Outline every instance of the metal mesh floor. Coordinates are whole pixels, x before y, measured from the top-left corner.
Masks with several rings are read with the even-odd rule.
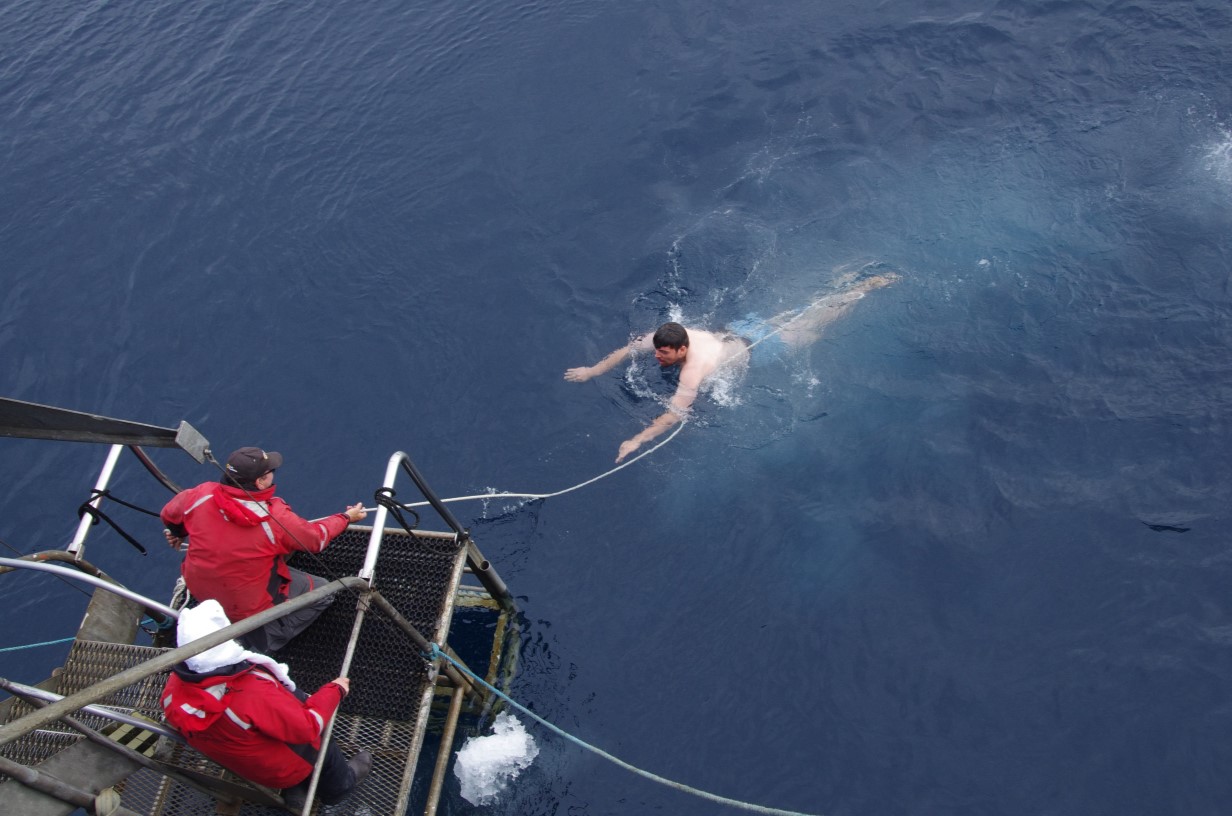
[[[395,534],[387,530],[382,540],[380,559],[375,570],[375,588],[428,639],[443,642],[452,612],[453,595],[460,577],[463,556],[452,536]],[[409,639],[375,610],[368,612],[351,668],[352,690],[343,703],[342,712],[361,716],[404,720],[414,716],[424,689],[429,683],[426,665]],[[341,595],[311,626],[278,654],[278,659],[287,662],[297,683],[309,692],[338,676],[343,651],[350,637],[356,613],[356,596]],[[322,554],[299,553],[289,562],[296,568],[328,580],[347,575],[356,575],[362,567],[370,528],[352,528],[339,535]]]
[[[372,609],[366,615],[349,674],[353,685],[335,720],[334,739],[347,757],[365,748],[375,756],[371,774],[347,800],[333,807],[319,807],[317,813],[333,816],[403,813],[411,794],[411,784],[427,724],[433,686],[426,664],[406,635]],[[440,643],[446,638],[466,554],[450,535],[385,530],[376,573],[376,587],[427,639]],[[287,663],[297,684],[308,694],[338,675],[356,615],[356,596],[341,594],[313,625],[276,656]],[[188,785],[149,770],[141,770],[117,787],[126,808],[150,814],[215,814],[215,799]],[[69,695],[163,651],[155,648],[79,641],[73,647],[60,679],[60,693]],[[320,555],[299,554],[292,562],[297,568],[328,579],[357,574],[364,560],[370,528],[352,528],[344,532]],[[57,726],[4,747],[5,756],[25,764],[35,764],[80,738],[67,727]],[[161,721],[159,697],[167,676],[164,672],[125,689],[101,703],[135,710]],[[176,745],[159,758],[175,766],[236,783],[243,782],[195,752]],[[247,816],[283,812],[247,802],[238,812]],[[18,703],[9,717],[14,720],[30,710]],[[100,729],[106,721],[82,715],[87,724]]]
[[[75,641],[58,679],[59,685],[58,693],[67,696],[163,652],[156,648],[86,641]],[[2,750],[5,757],[26,765],[36,764],[82,738],[78,732],[60,723],[54,723],[45,729],[5,746]],[[158,698],[167,678],[163,672],[99,701],[100,705],[130,709],[161,723],[161,709]],[[76,716],[82,723],[99,731],[111,722],[101,717],[80,713]],[[31,712],[33,708],[19,700],[14,702],[6,722],[11,722]]]

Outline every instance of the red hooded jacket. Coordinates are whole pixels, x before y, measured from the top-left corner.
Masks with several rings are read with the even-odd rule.
[[[170,676],[164,689],[162,703],[166,721],[182,734],[191,747],[235,773],[259,784],[281,789],[296,785],[311,773],[312,766],[287,746],[293,744],[309,744],[318,749],[325,724],[339,705],[344,695],[342,688],[331,680],[303,703],[276,679],[260,668],[248,666],[232,674],[196,675],[181,665]]]
[[[285,560],[286,555],[298,551],[319,552],[350,524],[346,513],[339,513],[314,522],[298,517],[282,499],[273,496],[275,487],[249,492],[211,481],[183,491],[165,505],[160,515],[164,524],[184,527],[191,541],[181,569],[186,585],[195,598],[218,600],[233,624],[286,600],[290,576]]]

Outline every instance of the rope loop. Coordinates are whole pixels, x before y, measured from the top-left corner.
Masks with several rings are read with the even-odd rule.
[[[77,511],[78,517],[82,518],[87,514],[91,516],[93,525],[97,525],[100,520],[105,522],[144,556],[148,554],[145,547],[122,528],[100,509],[92,505],[87,501],[80,506]]]
[[[390,487],[381,487],[375,493],[374,499],[377,505],[385,508],[388,512],[408,534],[412,534],[413,530],[418,527],[420,520],[418,513],[410,508],[394,501],[395,491]],[[414,523],[408,523],[403,514],[404,511],[410,513],[414,518]]]

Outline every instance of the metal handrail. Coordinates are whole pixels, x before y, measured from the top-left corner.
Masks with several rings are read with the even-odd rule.
[[[401,464],[423,496],[449,526],[462,538],[469,537],[469,531],[462,527],[460,523],[448,508],[428,485],[425,479],[409,457],[405,453],[399,452],[393,455],[401,458]],[[392,482],[385,486],[392,488]]]
[[[85,705],[79,710],[83,713],[147,730],[160,736],[183,744],[187,744],[184,738],[173,729],[109,706]],[[0,678],[0,688],[22,699],[32,698],[46,704],[64,699],[64,696],[53,692],[2,678]]]
[[[112,444],[107,457],[101,470],[94,489],[94,497],[87,504],[96,509],[102,504],[103,494],[106,490],[118,460],[124,448],[123,444]],[[76,532],[72,541],[66,549],[76,558],[81,558],[84,554],[84,544],[90,528],[97,520],[88,513],[83,513]]]
[[[0,557],[0,566],[12,569],[26,569],[50,573],[86,583],[137,603],[145,608],[152,616],[156,614],[163,617],[163,623],[167,619],[178,620],[178,612],[172,608],[148,598],[119,584],[112,579],[99,577],[72,569],[30,560]]]
[[[117,444],[110,445],[110,450],[97,479],[90,498],[83,507],[83,511],[87,507],[98,510],[101,506],[121,454],[126,446],[134,453],[150,474],[164,486],[173,492],[179,492],[180,488],[170,481],[157,467],[143,450],[137,445]],[[97,524],[98,519],[94,513],[80,511],[81,518],[73,539],[65,549],[76,560],[81,560],[84,556],[86,539],[92,526]]]
[[[407,473],[425,499],[437,512],[467,549],[467,559],[468,567],[492,597],[507,611],[512,611],[514,607],[512,596],[503,580],[471,539],[469,530],[463,527],[457,519],[432,489],[406,452],[399,451],[390,456],[382,488],[392,492],[399,466]],[[389,510],[378,500],[366,560],[359,576],[371,579],[379,551],[380,541]]]

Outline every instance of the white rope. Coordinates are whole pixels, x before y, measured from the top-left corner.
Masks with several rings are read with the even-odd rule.
[[[671,441],[687,424],[687,420],[681,419],[679,425],[662,441],[633,458],[599,475],[580,483],[558,491],[547,493],[516,493],[508,492],[498,493],[494,492],[442,499],[441,503],[447,503],[505,498],[521,498],[531,500],[547,499],[563,495],[594,483],[623,469],[651,454]],[[429,502],[423,501],[399,505],[405,509],[429,506]],[[375,512],[375,508],[363,508],[369,512]]]

